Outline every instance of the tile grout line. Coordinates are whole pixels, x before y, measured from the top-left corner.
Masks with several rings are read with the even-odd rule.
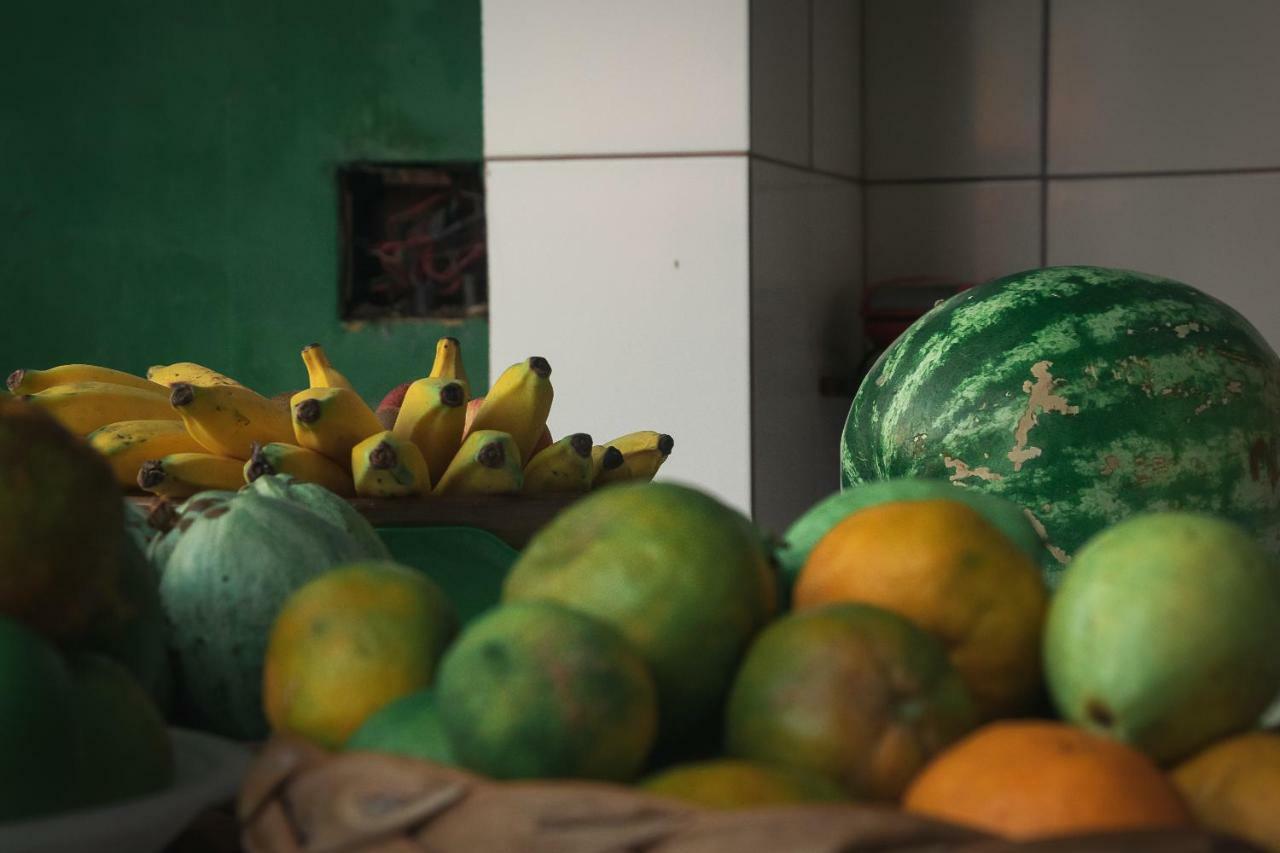
[[[855,176],[824,170],[810,168],[802,165],[756,152],[752,152],[748,155],[750,159],[769,164],[802,172],[808,175],[814,175],[842,182],[861,185],[861,180]]]
[[[1040,223],[1039,265],[1044,268],[1048,265],[1049,206],[1048,201],[1048,158],[1050,103],[1051,88],[1050,79],[1051,11],[1052,0],[1042,0],[1042,25],[1041,40],[1042,52],[1041,71],[1040,138],[1039,181]]]
[[[875,186],[1025,181],[1070,181],[1205,177],[1280,173],[1280,166],[1269,167],[1237,167],[1202,169],[1063,173],[1031,173],[1007,175],[984,175],[960,177],[937,176],[933,177],[891,178],[865,179],[864,184]]]
[[[517,154],[489,155],[484,158],[484,162],[528,162],[574,160],[615,160],[648,159],[711,158],[736,157],[749,156],[753,153],[749,150],[726,149],[717,150],[661,151],[639,152],[540,154]]]

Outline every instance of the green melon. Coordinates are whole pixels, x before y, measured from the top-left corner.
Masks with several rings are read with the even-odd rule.
[[[1091,267],[1058,267],[1018,273],[958,294],[925,314],[885,351],[864,380],[849,412],[840,452],[843,485],[908,476],[948,480],[1005,497],[1027,508],[1045,531],[1049,549],[1063,566],[1090,535],[1139,511],[1176,509],[1216,513],[1246,526],[1271,554],[1280,554],[1280,359],[1249,322],[1232,308],[1184,283],[1134,272]]]
[[[271,628],[283,604],[294,591],[332,567],[364,559],[366,547],[335,525],[293,503],[248,491],[198,512],[193,508],[182,519],[195,518],[169,554],[160,583],[160,597],[169,622],[178,684],[176,715],[189,724],[229,737],[255,741],[269,733],[262,705],[263,667]]]

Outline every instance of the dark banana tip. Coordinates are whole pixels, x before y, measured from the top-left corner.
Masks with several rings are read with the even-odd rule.
[[[253,442],[250,463],[246,470],[246,478],[250,483],[263,476],[276,474],[276,471],[264,454],[261,443]]]
[[[388,441],[382,441],[369,453],[369,462],[372,468],[383,470],[388,470],[398,465],[398,455],[394,447]]]
[[[593,445],[592,437],[588,434],[584,433],[576,433],[569,437],[569,443],[574,452],[580,456],[586,458],[590,458]]]
[[[672,452],[674,445],[674,441],[671,435],[665,434],[660,434],[657,441],[657,447],[659,451],[664,457],[668,455]]]
[[[21,385],[26,373],[25,369],[16,369],[7,377],[6,386],[10,392],[15,392],[17,388]]]
[[[444,385],[440,391],[440,400],[442,404],[451,407],[457,407],[462,405],[465,401],[465,393],[461,385],[455,382],[451,382]]]
[[[503,446],[500,441],[493,441],[486,444],[481,448],[476,457],[477,462],[483,466],[494,469],[500,468],[505,464],[506,458],[506,454]]]
[[[455,347],[460,348],[460,341],[455,337],[450,336],[442,338],[442,342],[446,343],[451,344]]]
[[[180,382],[170,385],[171,389],[170,402],[172,407],[183,407],[189,405],[194,402],[195,394],[194,387],[189,383]]]
[[[308,344],[302,348],[302,352],[306,352],[313,349],[317,348],[321,346],[319,342],[313,342]]]
[[[308,399],[301,402],[294,407],[294,415],[297,421],[306,424],[314,424],[321,418],[321,405],[316,399]]]
[[[624,461],[624,457],[622,453],[613,446],[608,446],[603,455],[601,465],[603,471],[608,471],[613,470],[621,466]]]
[[[140,468],[137,480],[139,486],[145,490],[148,490],[160,484],[165,478],[162,460],[150,460],[143,463]]]
[[[531,370],[537,375],[543,378],[548,378],[551,374],[551,367],[549,363],[545,358],[538,356],[533,356],[528,359],[528,363]]]

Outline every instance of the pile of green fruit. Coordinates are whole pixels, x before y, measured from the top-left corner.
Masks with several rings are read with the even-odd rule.
[[[709,806],[739,808],[781,802],[876,802],[1023,838],[1151,827],[1214,828],[1280,850],[1272,793],[1280,784],[1280,736],[1262,730],[1263,713],[1280,692],[1280,508],[1274,452],[1280,420],[1280,361],[1241,316],[1185,285],[1117,271],[1067,269],[1033,272],[974,289],[937,307],[885,354],[857,395],[841,451],[845,488],[803,514],[774,549],[745,518],[701,492],[667,483],[630,485],[587,496],[538,533],[510,572],[499,604],[461,628],[438,590],[371,564],[323,575],[287,601],[271,633],[263,675],[265,711],[274,729],[326,746],[415,756],[503,779],[586,778],[628,783]],[[318,625],[335,633],[312,643]]]
[[[171,691],[156,574],[144,555],[137,519],[126,529],[126,510],[107,464],[40,409],[0,399],[0,820],[15,820],[91,807],[160,791],[173,782],[174,754],[163,716]]]

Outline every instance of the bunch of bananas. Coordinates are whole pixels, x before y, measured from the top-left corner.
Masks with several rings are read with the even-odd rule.
[[[574,433],[554,442],[546,425],[553,398],[549,362],[535,355],[504,370],[486,397],[472,399],[457,339],[441,338],[429,376],[401,386],[375,413],[316,343],[301,350],[310,387],[289,397],[266,397],[224,375],[189,361],[151,367],[146,378],[95,365],[69,364],[45,370],[17,370],[8,377],[9,392],[45,409],[107,458],[121,486],[177,499],[207,489],[235,489],[265,474],[281,473],[324,486],[344,497],[575,493],[621,481],[652,479],[673,448],[671,436],[651,431],[634,432],[598,446],[587,433]]]

